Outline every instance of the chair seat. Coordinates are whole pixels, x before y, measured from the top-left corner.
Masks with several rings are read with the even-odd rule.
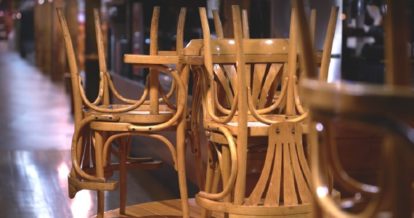
[[[248,120],[247,124],[249,136],[267,136],[268,134],[268,129],[271,125],[256,120],[252,115],[248,116]],[[237,135],[238,123],[238,118],[239,117],[235,116],[234,117],[231,121],[224,124],[223,125],[228,128],[233,135]],[[285,120],[293,117],[282,115],[277,115],[271,114],[273,115],[260,115],[263,117],[270,120],[275,121],[287,121]],[[206,122],[206,128],[209,129],[209,123],[212,123],[217,124],[217,122],[210,120]]]
[[[248,133],[249,137],[254,137],[258,138],[263,137],[267,137],[269,133],[269,129],[270,125],[256,120],[251,116],[248,117],[249,121],[247,123]],[[217,143],[226,144],[228,143],[226,139],[221,132],[215,131],[215,128],[210,128],[208,124],[218,124],[215,122],[210,120],[205,123],[205,128],[211,130],[209,140]],[[237,115],[233,120],[223,125],[230,131],[232,135],[237,136],[237,127],[238,129]],[[263,115],[264,118],[269,119],[275,121],[279,121],[281,122],[294,117],[282,115],[272,115]],[[303,134],[308,134],[308,127],[307,123],[302,123]]]
[[[160,105],[159,114],[151,114],[149,110],[149,105],[143,105],[131,111],[120,113],[104,113],[91,110],[84,110],[85,116],[94,114],[97,115],[111,114],[119,118],[118,122],[132,124],[157,124],[165,122],[169,120],[174,115],[175,111],[170,108],[166,105]],[[100,106],[100,108],[113,109],[124,108],[130,105],[110,104],[112,105]],[[112,122],[105,122],[109,124],[115,124]],[[100,121],[102,123],[106,123],[101,121]]]

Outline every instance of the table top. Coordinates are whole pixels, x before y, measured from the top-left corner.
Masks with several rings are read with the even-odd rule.
[[[203,46],[203,39],[194,39],[189,42],[183,50],[182,55],[180,55],[175,51],[159,51],[157,55],[127,54],[124,55],[124,62],[129,64],[150,65],[159,64],[157,65],[176,64],[204,65]],[[243,48],[245,55],[245,59],[246,63],[268,63],[287,62],[288,56],[288,47],[289,39],[243,39]],[[213,61],[215,63],[235,63],[236,57],[236,51],[234,39],[218,39],[216,40],[211,40],[211,49]],[[321,52],[317,52],[317,59],[319,63],[321,59]]]

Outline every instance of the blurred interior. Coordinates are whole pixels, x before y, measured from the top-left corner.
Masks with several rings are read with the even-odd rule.
[[[6,217],[59,217],[88,217],[95,211],[91,193],[84,191],[72,201],[66,195],[66,175],[70,169],[69,152],[72,131],[70,88],[63,42],[55,12],[55,8],[64,8],[72,36],[76,43],[77,56],[86,81],[86,91],[89,99],[94,99],[97,93],[99,71],[92,10],[99,7],[102,16],[109,69],[115,81],[125,96],[134,97],[135,92],[143,87],[147,72],[123,63],[123,54],[128,53],[149,54],[149,32],[152,9],[155,5],[161,6],[159,46],[161,50],[172,50],[175,45],[175,21],[180,7],[188,7],[184,41],[203,37],[197,7],[219,10],[226,36],[232,37],[231,5],[238,4],[249,12],[250,34],[252,38],[288,37],[290,18],[291,1],[281,0],[90,0],[0,0],[0,95],[4,101],[0,109],[0,116],[6,123],[7,128],[0,131],[0,136],[5,139],[0,141],[0,173],[11,179],[7,182],[0,182],[0,200],[2,211],[6,211]],[[383,18],[387,6],[383,0],[308,0],[305,9],[317,8],[317,20],[315,48],[322,49],[325,25],[327,25],[330,7],[335,4],[341,8],[335,35],[328,81],[333,82],[341,80],[378,84],[384,83],[384,41]],[[378,173],[381,137],[379,133],[339,119],[332,124],[338,133],[334,137],[338,145],[340,158],[346,170],[356,178],[369,183],[375,183]],[[178,193],[175,176],[170,158],[161,146],[156,146],[133,151],[140,154],[153,156],[167,163],[163,169],[147,172],[130,172],[130,192],[143,193],[140,197],[131,197],[127,202],[134,203],[167,198],[178,198]],[[197,192],[191,152],[188,151],[188,170],[191,196]],[[407,43],[407,51],[414,66],[414,25],[411,25],[411,43]],[[253,153],[250,158],[252,179],[262,158]],[[116,194],[109,194],[105,197],[109,203],[106,209],[117,208]],[[411,23],[414,24],[414,1],[409,1],[411,9]],[[169,77],[164,77],[163,85],[168,86],[171,82]],[[21,205],[16,209],[10,209],[12,204]],[[34,119],[22,119],[23,114]],[[14,196],[12,202],[4,196]],[[155,143],[143,141],[133,143]],[[20,181],[16,185],[11,181]]]

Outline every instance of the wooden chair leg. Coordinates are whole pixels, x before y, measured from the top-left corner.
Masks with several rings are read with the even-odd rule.
[[[183,217],[185,218],[189,218],[189,212],[188,195],[186,177],[186,173],[185,156],[186,152],[185,145],[185,121],[184,119],[179,125],[177,129],[177,168],[179,184],[179,188],[180,192],[182,209]]]
[[[182,168],[185,168],[184,158],[181,153],[177,155],[179,157],[177,158],[178,164],[178,177],[179,181],[180,193],[182,203],[182,207],[183,217],[185,218],[189,218],[189,211],[188,198],[188,194],[186,184],[186,176],[185,169]]]
[[[200,135],[195,131],[199,131],[195,128],[192,128],[191,132],[188,134],[190,139],[190,145],[192,149],[192,155],[194,159],[195,163],[196,176],[198,188],[201,190],[205,188],[205,181],[203,173],[204,172],[203,167],[203,163],[201,155],[200,144]]]
[[[222,176],[221,175],[221,170],[219,164],[217,155],[215,155],[216,150],[212,147],[217,145],[210,143],[209,142],[208,156],[208,160],[206,174],[206,180],[205,184],[204,191],[211,193],[217,193],[218,191],[220,180]],[[211,217],[212,211],[202,208],[200,217],[205,218]]]
[[[212,193],[216,193],[218,192],[219,184],[221,177],[221,171],[218,162],[215,162],[213,167],[208,167],[210,168],[207,177],[209,177],[209,182],[208,191],[207,189],[205,190]],[[212,211],[202,208],[201,215],[202,218],[207,218],[212,217]],[[228,216],[224,216],[224,218],[226,217]]]
[[[104,176],[103,159],[104,157],[102,156],[103,154],[102,150],[103,146],[103,137],[101,133],[96,131],[95,136],[95,152],[96,174],[99,178]],[[97,217],[99,218],[104,216],[104,192],[102,191],[98,191],[97,194]]]
[[[230,162],[231,162],[230,152],[229,148],[225,145],[222,145],[222,155],[223,169],[221,169],[222,175],[223,186],[226,186],[230,176],[230,170],[231,166]],[[231,200],[231,195],[229,195],[224,198],[224,201],[230,202]]]
[[[126,167],[127,155],[127,151],[126,153],[127,147],[126,149],[127,144],[124,142],[123,141],[121,145],[120,143],[120,151],[119,149],[120,154],[120,158],[119,162],[120,162],[119,176],[120,186],[119,184],[120,194],[120,214],[122,214],[124,215],[126,211],[126,207],[127,187],[127,174]]]
[[[97,216],[95,217],[99,218],[103,218],[104,216],[104,191],[97,191]]]

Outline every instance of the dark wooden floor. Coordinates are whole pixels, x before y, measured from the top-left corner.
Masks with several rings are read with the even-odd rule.
[[[0,202],[0,217],[43,217],[89,217],[96,212],[96,197],[94,192],[86,191],[79,192],[73,200],[69,199],[67,193],[67,177],[70,167],[70,142],[73,130],[73,123],[69,112],[69,100],[62,84],[51,83],[48,77],[22,59],[14,52],[9,50],[6,42],[0,42],[0,118],[1,122],[0,129]],[[139,203],[163,199],[168,199],[178,197],[171,191],[166,188],[147,172],[143,171],[129,172],[128,187],[128,204]],[[106,210],[118,208],[118,192],[106,193]]]

